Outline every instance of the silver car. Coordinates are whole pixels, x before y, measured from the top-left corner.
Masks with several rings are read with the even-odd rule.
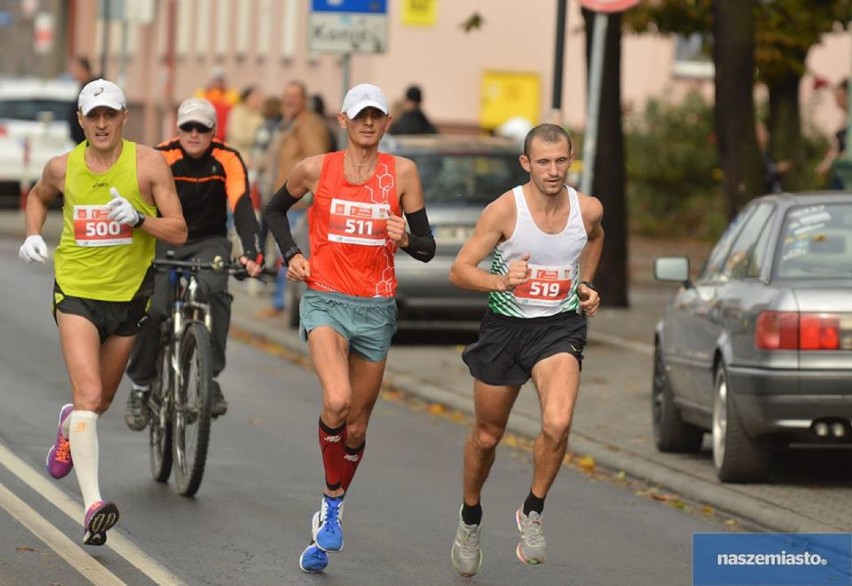
[[[462,244],[470,237],[481,212],[486,205],[511,188],[528,181],[529,176],[520,165],[521,145],[514,141],[488,137],[438,135],[385,137],[380,150],[412,159],[420,171],[426,209],[436,244],[436,256],[428,263],[416,261],[400,250],[394,259],[398,281],[397,300],[400,319],[419,325],[442,325],[481,318],[487,307],[487,293],[459,289],[449,282],[449,269]],[[304,217],[293,229],[295,240],[303,251],[309,251],[307,221]],[[296,309],[304,290],[304,284],[287,283],[287,306]],[[292,327],[298,327],[298,311],[290,310],[289,322]],[[480,266],[485,269],[490,269],[490,259],[486,259]]]
[[[656,279],[683,283],[656,327],[652,400],[654,437],[658,449],[665,452],[699,452],[705,431],[712,434],[713,459],[719,479],[726,482],[760,482],[770,480],[773,462],[791,443],[850,444],[852,415],[852,194],[824,194],[774,195],[754,199],[731,223],[712,250],[695,281],[691,281],[687,258],[657,258],[654,269]]]

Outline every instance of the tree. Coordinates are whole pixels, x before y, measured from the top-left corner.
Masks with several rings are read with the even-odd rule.
[[[610,307],[627,307],[628,274],[627,265],[627,216],[625,192],[625,153],[622,120],[621,89],[621,13],[606,15],[610,19],[606,31],[599,114],[597,145],[593,174],[591,194],[599,198],[604,206],[605,245],[600,263],[602,270],[596,278],[603,298]],[[583,15],[586,26],[587,80],[589,75],[594,33],[594,13],[583,8]]]
[[[770,131],[770,150],[776,160],[789,160],[793,162],[793,170],[785,176],[784,187],[789,190],[798,190],[812,185],[812,170],[804,168],[805,157],[802,136],[799,95],[802,76],[806,73],[806,59],[811,47],[821,42],[823,34],[848,25],[852,6],[848,0],[773,0],[760,2],[756,14],[756,48],[755,59],[758,70],[758,79],[765,84],[768,90],[768,127]]]
[[[626,12],[626,26],[634,31],[688,35],[694,33],[714,34],[741,33],[746,23],[716,23],[715,19],[738,15],[745,17],[744,10],[753,12],[753,58],[757,73],[750,79],[766,84],[769,97],[769,111],[770,151],[776,160],[791,160],[794,164],[793,169],[785,178],[785,189],[796,190],[809,184],[810,170],[803,167],[805,158],[799,106],[799,88],[809,49],[821,41],[821,36],[839,26],[846,27],[850,19],[850,0],[734,0],[730,5],[724,0],[697,0],[689,2],[682,0],[647,0],[636,8]],[[729,213],[743,203],[738,199],[757,195],[760,190],[749,195],[727,190],[733,183],[726,183]],[[738,53],[714,47],[714,59],[739,58]],[[726,172],[730,166],[737,167],[736,162],[726,162],[723,157],[723,168]],[[735,91],[734,82],[728,80],[726,92]],[[735,43],[742,47],[741,41],[722,39],[722,44]],[[729,65],[716,62],[718,80],[718,67],[725,69]],[[743,188],[750,189],[753,179]],[[749,150],[752,142],[748,136]]]
[[[723,188],[728,218],[733,218],[748,201],[763,191],[763,170],[755,130],[755,112],[753,96],[754,76],[754,36],[755,25],[754,10],[750,3],[742,0],[714,0],[713,5],[713,19],[715,82],[715,103],[714,110],[716,134],[723,174]]]

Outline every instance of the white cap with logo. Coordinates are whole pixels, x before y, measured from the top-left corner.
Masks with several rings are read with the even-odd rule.
[[[350,119],[354,119],[361,111],[368,107],[376,108],[385,114],[389,111],[387,98],[380,88],[374,85],[367,83],[362,83],[350,89],[347,93],[343,101],[341,112],[346,114]]]
[[[126,109],[126,100],[123,91],[113,82],[103,79],[98,79],[90,82],[83,87],[78,98],[78,107],[84,116],[88,114],[92,109],[103,106],[118,111]]]
[[[183,101],[179,107],[177,115],[177,125],[180,126],[188,122],[194,122],[202,124],[210,129],[216,127],[216,111],[211,102],[205,99],[195,98],[190,98]]]

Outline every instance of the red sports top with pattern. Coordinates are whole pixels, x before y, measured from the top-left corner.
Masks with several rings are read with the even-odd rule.
[[[325,155],[314,201],[308,212],[310,235],[310,277],[306,283],[314,290],[336,292],[359,297],[394,297],[397,287],[393,258],[398,247],[387,237],[388,211],[400,217],[401,211],[396,187],[395,158],[391,155],[379,152],[374,175],[363,184],[351,184],[346,180],[344,170],[344,150]]]

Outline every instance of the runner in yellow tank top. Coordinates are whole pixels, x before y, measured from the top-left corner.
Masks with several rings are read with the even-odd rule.
[[[70,152],[50,159],[26,199],[26,238],[18,253],[25,262],[46,262],[49,249],[40,234],[47,216],[48,207],[61,191],[65,194],[62,237],[56,252],[53,311],[72,388],[72,402],[61,408],[55,442],[47,454],[47,471],[53,478],[62,478],[75,468],[84,503],[84,545],[104,545],[107,531],[118,521],[118,508],[101,497],[98,480],[98,451],[97,418],[109,408],[125,368],[139,322],[145,315],[151,279],[147,278],[157,238],[176,244],[184,243],[187,231],[169,168],[161,155],[153,149],[123,140],[122,134],[128,115],[123,91],[113,83],[99,78],[85,85],[78,98],[78,121],[88,139]]]

